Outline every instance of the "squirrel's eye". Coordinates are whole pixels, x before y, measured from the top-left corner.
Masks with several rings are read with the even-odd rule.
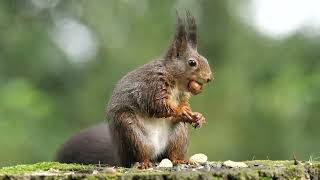
[[[188,64],[191,66],[196,66],[197,64],[197,62],[195,60],[191,59],[189,61],[188,59]]]

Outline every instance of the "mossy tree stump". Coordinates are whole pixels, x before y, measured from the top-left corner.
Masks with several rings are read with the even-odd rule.
[[[169,179],[247,179],[316,179],[314,180],[320,179],[320,162],[304,162],[296,163],[293,161],[268,161],[250,161],[244,162],[249,166],[246,168],[230,168],[223,166],[221,162],[211,162],[201,165],[179,165],[172,168],[154,168],[146,170],[141,170],[134,168],[114,168],[105,166],[97,165],[62,164],[54,162],[47,162],[28,165],[22,165],[0,168],[0,180],[19,179],[99,179]]]

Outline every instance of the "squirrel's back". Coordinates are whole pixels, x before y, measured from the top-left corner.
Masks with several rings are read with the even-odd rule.
[[[122,109],[131,110],[135,112],[146,113],[145,111],[140,111],[148,108],[146,107],[144,108],[140,106],[148,106],[153,103],[148,101],[153,99],[151,99],[144,97],[152,94],[153,89],[161,88],[161,82],[165,81],[173,85],[174,81],[173,77],[167,70],[165,66],[165,60],[160,58],[149,62],[141,66],[126,74],[117,84],[115,88],[107,106],[107,116],[110,121],[114,118],[113,116],[117,111]]]

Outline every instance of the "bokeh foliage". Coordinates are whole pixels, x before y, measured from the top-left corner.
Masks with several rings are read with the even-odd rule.
[[[301,31],[287,38],[274,40],[257,33],[253,27],[241,21],[237,12],[239,6],[243,6],[247,1],[202,1],[190,0],[167,1],[127,0],[93,1],[75,0],[71,1],[47,0],[9,0],[0,2],[0,166],[51,160],[58,146],[67,138],[79,130],[105,120],[105,106],[117,81],[130,70],[159,56],[166,50],[173,35],[175,19],[175,9],[190,9],[198,19],[199,37],[199,52],[209,59],[216,80],[205,88],[204,93],[192,98],[191,104],[194,110],[201,112],[207,117],[208,124],[198,130],[190,129],[190,154],[202,152],[208,155],[211,160],[222,160],[231,159],[235,160],[266,159],[290,159],[293,153],[300,159],[320,156],[319,132],[320,104],[320,39],[316,36],[307,36]],[[82,61],[67,55],[55,42],[54,31],[61,25],[55,21],[60,18],[69,18],[81,24],[93,34],[97,49],[95,54]]]

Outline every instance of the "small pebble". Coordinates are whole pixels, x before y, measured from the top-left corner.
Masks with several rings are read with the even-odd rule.
[[[206,163],[208,159],[208,158],[205,154],[199,153],[200,154],[195,154],[190,157],[189,160],[191,163],[199,163],[197,164]]]
[[[48,172],[57,173],[59,172],[59,170],[51,168],[48,170]]]
[[[184,169],[188,169],[190,166],[191,165],[185,164],[180,164],[181,168]]]
[[[204,166],[204,170],[206,171],[210,171],[211,170],[211,166],[207,164],[207,165]]]
[[[248,167],[248,165],[242,162],[236,162],[228,160],[228,161],[223,162],[223,165],[227,167],[234,168],[244,168]]]
[[[194,169],[203,169],[205,167],[203,166],[199,166]]]
[[[185,164],[179,164],[175,166],[175,170],[177,171],[186,170],[184,169],[189,169],[189,165]]]
[[[222,163],[217,163],[209,162],[206,164],[210,166],[210,168],[221,168],[222,167]]]
[[[252,166],[257,167],[263,167],[265,165],[261,164],[255,164]]]
[[[63,173],[63,175],[74,175],[76,173],[74,172],[65,172],[67,173]]]
[[[115,168],[113,167],[106,167],[108,168],[104,168],[103,172],[106,173],[111,173],[112,174],[117,172]]]
[[[99,172],[96,170],[95,170],[91,173],[94,175],[98,174]]]
[[[168,159],[163,159],[159,164],[157,167],[169,168],[174,166],[173,165],[172,162]]]
[[[283,167],[285,165],[281,164],[274,164],[275,167]]]
[[[183,169],[181,167],[177,165],[177,166],[174,167],[174,171],[181,171]]]

